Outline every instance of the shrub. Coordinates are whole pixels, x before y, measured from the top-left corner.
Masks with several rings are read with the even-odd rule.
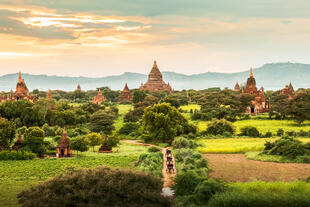
[[[27,128],[28,127],[24,126],[22,127],[21,127],[16,130],[18,134],[19,132],[22,136],[24,134],[27,129]]]
[[[224,119],[219,120],[215,119],[213,119],[212,122],[207,125],[206,135],[207,134],[218,135],[222,135],[226,132],[227,133],[234,134],[235,130],[235,128],[232,124],[232,123]]]
[[[119,134],[128,135],[132,133],[133,132],[138,131],[140,127],[137,123],[133,122],[126,122],[126,124],[125,122],[121,128],[120,127]]]
[[[197,202],[197,204],[202,205],[207,204],[210,199],[214,195],[217,193],[224,192],[226,189],[227,191],[227,186],[222,182],[218,180],[210,179],[209,180],[205,180],[199,184],[198,185],[195,189],[195,190],[194,194]]]
[[[155,147],[151,146],[153,147],[149,147],[148,150],[148,152],[152,153],[153,152],[158,152],[161,150],[159,148]]]
[[[242,127],[241,130],[241,136],[256,137],[260,137],[260,134],[256,127],[250,126],[244,126],[246,127]]]
[[[112,148],[117,146],[119,144],[120,140],[118,136],[114,135],[111,135],[107,136],[105,140],[103,142],[108,148],[112,149]]]
[[[284,135],[284,130],[281,128],[277,130],[277,136],[281,137],[282,136]]]
[[[36,156],[36,154],[31,152],[26,151],[22,151],[23,150],[19,151],[0,151],[0,160],[30,160],[35,158]]]
[[[44,130],[45,136],[55,136],[55,131],[53,127],[50,127],[46,122],[42,127],[43,132]]]
[[[269,138],[273,136],[272,132],[266,132],[264,136],[264,137]]]
[[[177,162],[182,162],[188,157],[194,156],[192,155],[196,153],[194,150],[186,148],[183,149],[178,149],[174,151],[174,156]]]
[[[296,137],[297,135],[298,134],[294,131],[288,131],[285,133],[287,136]]]
[[[148,172],[152,172],[155,175],[159,177],[163,176],[162,175],[162,168],[163,156],[162,152],[153,152],[151,153],[145,153],[140,155],[139,160],[136,165],[138,169]]]
[[[207,177],[202,177],[198,175],[193,171],[189,171],[185,172],[182,172],[178,173],[174,181],[175,183],[173,187],[174,192],[177,196],[181,196],[193,194],[198,184],[207,179]]]
[[[273,155],[278,155],[285,156],[291,159],[293,159],[300,155],[305,155],[306,151],[306,145],[303,145],[301,141],[294,139],[290,137],[286,136],[287,137],[282,137],[281,139],[277,140],[273,143],[265,144],[265,150],[269,152],[267,153]]]
[[[24,135],[24,142],[22,143],[23,147],[23,149],[36,153],[38,156],[42,157],[44,154],[46,150],[45,144],[44,141],[44,131],[38,127],[31,127],[27,129]]]
[[[192,140],[182,137],[176,137],[173,142],[172,145],[174,149],[189,148],[193,149],[197,147],[199,145],[193,140]]]
[[[128,171],[130,170],[111,169],[103,167],[99,167],[94,169],[87,169],[74,171],[69,174],[58,176],[21,192],[18,196],[19,202],[23,207],[44,206],[48,207],[57,206],[146,206],[164,206],[170,206],[169,200],[161,195],[162,187],[162,182],[159,178],[140,172]]]
[[[308,137],[309,136],[308,132],[301,130],[298,132],[298,136],[301,137]]]
[[[70,146],[72,150],[76,150],[78,152],[83,152],[88,151],[89,147],[88,148],[88,143],[85,137],[84,136],[81,136],[77,137],[73,139],[71,139],[71,141]]]

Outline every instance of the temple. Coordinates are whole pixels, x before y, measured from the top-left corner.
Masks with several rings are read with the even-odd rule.
[[[98,91],[97,97],[96,95],[93,99],[93,103],[97,104],[101,104],[105,99],[104,95],[102,95],[102,93],[100,89]]]
[[[124,102],[129,103],[131,102],[133,97],[128,87],[127,83],[126,83],[124,88],[122,92],[117,101],[117,103],[119,103]]]
[[[259,113],[263,113],[268,112],[270,107],[269,103],[270,102],[266,103],[265,98],[264,88],[262,87],[259,91],[256,86],[256,81],[253,74],[252,67],[250,70],[250,75],[247,81],[245,90],[242,91],[243,94],[249,94],[253,96],[254,96],[254,100],[252,102],[250,107],[248,107],[245,113],[250,113],[254,115],[258,114]],[[235,89],[236,91],[236,87],[235,85]],[[239,90],[240,92],[240,88],[239,86]]]
[[[78,83],[76,90],[78,91],[82,91],[81,88],[80,84]]]
[[[21,75],[21,72],[19,72],[18,83],[17,81],[16,90],[14,94],[12,90],[11,90],[7,99],[8,100],[27,100],[31,102],[34,102],[38,100],[39,99],[38,95],[35,96],[30,94],[25,82]]]
[[[285,88],[283,88],[280,92],[280,94],[283,94],[288,95],[289,99],[293,99],[294,98],[296,94],[295,95],[295,91],[290,81],[290,84],[285,86]]]
[[[49,89],[46,96],[46,99],[50,101],[51,100],[52,100],[51,94]]]
[[[145,84],[141,84],[140,88],[138,89],[142,90],[157,91],[169,91],[171,94],[173,91],[169,83],[167,84],[163,81],[161,72],[160,71],[158,68],[156,61],[154,61],[154,64],[152,68],[150,73],[149,73],[147,82]]]
[[[239,92],[240,91],[240,87],[237,81],[234,88],[234,91]]]
[[[69,139],[68,139],[66,134],[66,130],[64,128],[63,134],[61,138],[58,143],[57,148],[57,155],[55,156],[60,157],[71,157],[72,155],[72,153],[70,147],[70,143]]]

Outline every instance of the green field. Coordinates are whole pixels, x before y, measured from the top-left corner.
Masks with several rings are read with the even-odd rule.
[[[197,150],[202,153],[240,153],[251,152],[262,151],[264,148],[264,143],[267,141],[274,141],[278,138],[221,138],[219,139],[200,139],[199,142],[200,142],[205,146],[199,147],[198,146]],[[298,138],[303,142],[310,142],[310,138]]]
[[[245,154],[246,158],[253,160],[268,162],[272,162],[287,163],[305,163],[304,159],[308,160],[309,158],[305,156],[298,156],[294,159],[290,159],[286,157],[278,155],[275,155],[261,154],[261,152],[248,152]]]
[[[122,126],[124,122],[123,123],[123,119],[126,113],[131,109],[133,109],[133,106],[128,104],[129,105],[118,105],[119,113],[119,115],[117,119],[116,119],[114,124],[115,128],[116,131],[120,129]]]
[[[0,161],[0,206],[3,207],[17,206],[17,201],[16,196],[21,190],[39,182],[59,174],[71,170],[69,169],[86,168],[91,168],[103,165],[112,167],[131,168],[135,168],[134,164],[138,159],[140,154],[147,151],[147,147],[126,144],[122,143],[119,148],[119,153],[103,154],[96,153],[89,151],[84,153],[80,156],[72,158],[63,158],[65,159],[53,158],[39,159],[23,161]]]

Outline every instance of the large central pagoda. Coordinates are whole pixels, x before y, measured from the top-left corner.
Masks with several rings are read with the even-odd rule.
[[[142,84],[139,89],[142,90],[157,91],[161,91],[165,90],[171,92],[173,91],[169,83],[167,85],[163,80],[162,75],[159,69],[158,68],[156,61],[154,61],[154,64],[148,76],[148,80],[144,85]]]

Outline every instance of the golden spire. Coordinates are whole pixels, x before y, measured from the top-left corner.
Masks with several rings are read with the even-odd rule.
[[[22,80],[21,71],[19,71],[19,75],[18,82],[21,82]]]
[[[252,66],[250,69],[250,77],[253,77]]]

